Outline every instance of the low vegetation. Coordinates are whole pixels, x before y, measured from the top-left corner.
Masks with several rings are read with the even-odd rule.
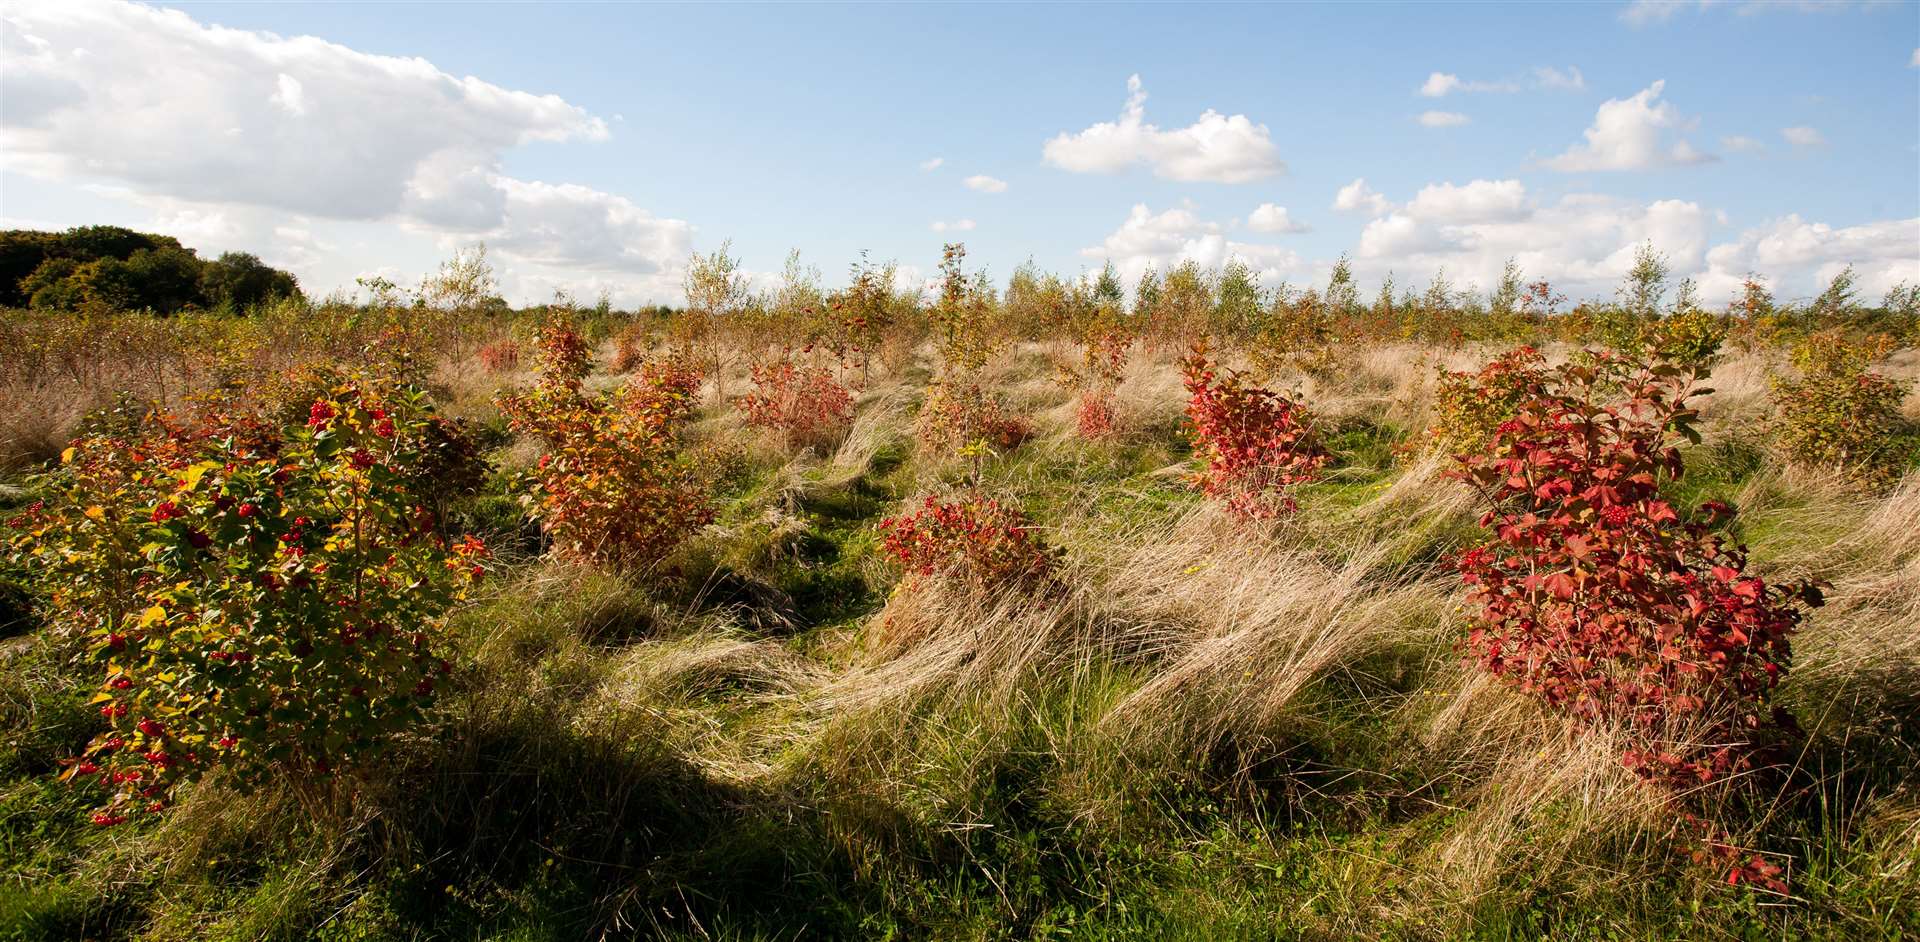
[[[38,305],[0,311],[0,660],[0,939],[739,938],[1900,938],[1920,933],[1920,641],[1920,455],[1916,292],[1861,306],[1846,279],[1805,304],[1775,301],[1757,281],[1725,312],[1702,309],[1646,248],[1616,300],[1574,304],[1515,270],[1484,299],[1444,284],[1363,303],[1344,264],[1322,288],[1264,290],[1244,267],[1066,279],[1023,266],[1002,290],[952,245],[927,298],[863,259],[835,291],[793,259],[778,291],[752,293],[726,249],[690,260],[684,309],[625,312],[567,301],[515,311],[496,298],[483,252],[464,252],[414,291],[375,281],[357,299],[278,295],[246,305]]]

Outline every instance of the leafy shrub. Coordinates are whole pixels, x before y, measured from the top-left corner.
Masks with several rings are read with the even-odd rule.
[[[1767,711],[1767,696],[1789,669],[1789,636],[1821,596],[1811,583],[1772,584],[1747,572],[1747,553],[1709,529],[1731,517],[1731,509],[1711,502],[1686,516],[1661,496],[1661,484],[1682,474],[1679,439],[1698,440],[1691,427],[1698,372],[1663,363],[1644,367],[1604,354],[1590,363],[1570,363],[1548,371],[1532,384],[1514,417],[1501,425],[1484,454],[1461,454],[1459,477],[1474,486],[1492,505],[1480,521],[1494,536],[1457,560],[1476,612],[1465,648],[1484,667],[1583,724],[1620,723],[1639,738],[1626,763],[1645,774],[1678,784],[1712,781],[1748,766],[1765,739],[1791,723]],[[1677,741],[1683,721],[1694,735],[1691,744]]]
[[[616,566],[642,566],[656,561],[712,517],[707,495],[679,457],[673,433],[678,423],[692,412],[700,374],[675,360],[647,364],[625,388],[611,395],[588,395],[582,385],[588,370],[587,347],[566,311],[555,311],[540,328],[539,383],[532,389],[506,394],[498,401],[513,430],[537,436],[547,447],[535,471],[534,512],[552,538],[552,549],[561,556]]]
[[[1478,453],[1493,437],[1497,428],[1512,417],[1531,392],[1544,378],[1544,358],[1531,346],[1522,346],[1501,355],[1476,372],[1440,370],[1435,397],[1435,423],[1428,432],[1436,446],[1448,452]]]
[[[1280,394],[1248,383],[1242,373],[1216,365],[1200,348],[1182,360],[1183,382],[1190,398],[1186,410],[1196,451],[1207,465],[1193,480],[1207,496],[1223,500],[1232,513],[1246,519],[1267,519],[1295,512],[1296,504],[1289,492],[1295,486],[1312,481],[1331,458],[1319,445],[1313,433],[1311,417],[1304,406]]]
[[[477,355],[486,371],[497,373],[518,369],[523,351],[519,342],[511,338],[504,338],[489,343],[478,349]]]
[[[1119,429],[1117,420],[1116,397],[1112,390],[1090,390],[1082,392],[1077,401],[1075,412],[1076,430],[1081,437],[1090,440],[1099,440],[1113,436]]]
[[[939,573],[956,576],[978,587],[1032,586],[1049,580],[1055,567],[1055,553],[1040,542],[1030,521],[1019,511],[975,492],[951,499],[928,495],[914,512],[882,519],[883,551],[912,576],[929,577]]]
[[[94,701],[109,727],[64,774],[70,781],[96,784],[110,796],[94,821],[118,824],[135,806],[160,811],[178,786],[218,769],[243,786],[282,772],[321,776],[363,757],[421,719],[446,664],[441,616],[480,572],[484,548],[470,537],[450,545],[437,535],[418,471],[430,458],[434,421],[423,392],[346,377],[310,401],[303,415],[283,419],[221,408],[190,423],[154,415],[106,422],[67,451],[55,501],[38,504],[10,525],[21,533],[8,547],[15,560],[35,568],[49,596],[44,617],[57,636],[79,641],[103,677]]]
[[[825,367],[793,363],[792,358],[783,358],[774,363],[754,366],[750,370],[754,389],[736,401],[748,425],[779,433],[789,446],[828,445],[843,436],[853,417],[853,399],[847,388]]]
[[[1726,319],[1697,307],[1688,306],[1647,325],[1643,337],[1643,344],[1650,354],[1682,365],[1706,365],[1714,360],[1729,335],[1731,326]]]
[[[1870,369],[1871,364],[1886,352],[1887,343],[1856,342],[1835,331],[1813,335],[1797,347],[1792,358],[1800,376],[1793,379],[1775,378],[1776,436],[1793,460],[1807,464],[1841,467],[1870,482],[1881,482],[1898,475],[1915,450],[1915,441],[1905,430],[1900,408],[1907,391],[1905,385]]]
[[[920,413],[918,438],[922,448],[932,452],[953,452],[972,446],[982,445],[999,450],[1014,449],[1032,435],[1031,426],[1023,419],[1011,413],[1001,398],[985,391],[976,383],[936,383],[931,388]]]

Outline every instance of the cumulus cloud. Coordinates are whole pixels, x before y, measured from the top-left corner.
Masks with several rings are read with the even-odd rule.
[[[1210,109],[1185,128],[1165,130],[1145,121],[1146,94],[1138,74],[1128,78],[1128,100],[1118,121],[1097,123],[1077,133],[1062,133],[1043,144],[1043,157],[1047,163],[1074,172],[1115,173],[1140,164],[1148,165],[1156,176],[1173,180],[1246,183],[1286,172],[1267,127],[1241,115],[1224,116]]]
[[[1765,151],[1765,145],[1760,141],[1751,137],[1740,135],[1731,135],[1720,138],[1720,144],[1723,150],[1735,153],[1761,153]]]
[[[944,158],[936,156],[923,161],[918,165],[922,171],[932,171],[942,166],[944,162]]]
[[[1250,214],[1247,220],[1247,227],[1253,231],[1267,233],[1298,234],[1310,231],[1309,226],[1292,218],[1286,208],[1272,203],[1263,203]]]
[[[973,219],[963,218],[952,221],[934,221],[930,226],[931,231],[937,232],[961,232],[974,230],[976,224]]]
[[[1548,167],[1567,172],[1640,170],[1707,162],[1716,158],[1699,151],[1675,133],[1692,129],[1690,124],[1670,102],[1659,100],[1664,88],[1664,80],[1657,80],[1648,87],[1625,99],[1611,99],[1599,106],[1593,124],[1584,133],[1585,140],[1570,147],[1566,152],[1545,162]]]
[[[1444,183],[1427,186],[1403,207],[1371,221],[1363,231],[1355,253],[1356,268],[1373,277],[1388,271],[1429,273],[1444,268],[1457,283],[1485,288],[1495,284],[1507,259],[1515,259],[1529,278],[1546,278],[1572,295],[1605,295],[1631,266],[1635,247],[1649,240],[1671,257],[1677,270],[1697,268],[1706,248],[1710,214],[1696,203],[1674,200],[1640,203],[1590,194],[1570,195],[1548,205],[1536,205],[1518,180],[1475,180],[1463,185]]]
[[[1429,110],[1418,115],[1416,120],[1423,126],[1431,128],[1439,128],[1460,126],[1469,123],[1470,118],[1463,113],[1434,110]]]
[[[508,260],[646,276],[679,264],[690,244],[688,223],[656,218],[623,198],[580,186],[515,180],[500,169],[506,151],[534,141],[597,141],[608,137],[607,123],[557,96],[509,89],[476,78],[450,75],[422,59],[369,54],[313,37],[292,37],[202,24],[184,12],[110,0],[74,0],[56,4],[9,4],[0,15],[7,68],[0,75],[0,139],[11,170],[77,184],[108,182],[155,211],[158,224],[179,234],[219,234],[223,225],[258,234],[267,215],[346,222],[394,222],[447,239],[484,238]]]
[[[973,175],[964,179],[963,184],[970,189],[980,192],[989,193],[999,193],[1004,192],[1008,189],[1008,185],[1005,181],[986,175]]]
[[[1336,194],[1333,208],[1339,211],[1363,213],[1375,216],[1383,214],[1392,207],[1387,199],[1369,186],[1363,178],[1356,178],[1353,182],[1341,188]]]
[[[1706,255],[1707,270],[1699,279],[1703,295],[1710,298],[1732,296],[1750,272],[1760,274],[1778,293],[1788,297],[1813,295],[1847,266],[1853,266],[1861,293],[1873,299],[1901,281],[1920,285],[1920,218],[1884,221],[1839,228],[1791,215],[1742,232],[1736,240],[1714,246]]]
[[[1125,221],[1098,245],[1085,248],[1080,253],[1093,261],[1112,261],[1125,283],[1133,284],[1149,266],[1163,273],[1189,259],[1206,268],[1216,268],[1235,258],[1250,266],[1263,281],[1274,282],[1303,268],[1298,254],[1282,246],[1230,240],[1221,224],[1200,218],[1191,208],[1179,207],[1155,214],[1144,204],[1134,205]]]
[[[1825,138],[1817,129],[1807,126],[1795,126],[1781,129],[1781,135],[1790,144],[1796,147],[1805,148],[1819,147],[1826,144]]]

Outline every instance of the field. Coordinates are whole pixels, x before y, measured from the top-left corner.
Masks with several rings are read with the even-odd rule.
[[[1236,274],[1182,269],[1138,288],[1019,272],[1004,289],[969,270],[956,246],[924,298],[869,267],[832,292],[794,271],[778,293],[750,294],[723,253],[694,260],[685,307],[635,313],[567,304],[517,311],[492,304],[484,258],[462,257],[422,289],[354,301],[281,298],[244,313],[0,312],[0,431],[7,526],[0,705],[0,939],[1899,938],[1920,934],[1920,396],[1913,297],[1865,306],[1842,285],[1808,304],[1777,303],[1755,284],[1743,307],[1707,313],[1670,289],[1651,250],[1617,299],[1569,307],[1544,284],[1495,295],[1355,298],[1351,282],[1274,295]],[[1640,495],[1571,512],[1585,537],[1529,547],[1482,514],[1549,515],[1559,499],[1494,460],[1535,452]],[[315,585],[348,585],[376,629],[255,586],[251,552]],[[1603,643],[1566,634],[1517,656],[1491,637],[1571,612],[1632,636]],[[1727,623],[1633,601],[1710,570]],[[1483,593],[1505,563],[1473,563],[1475,547],[1584,580]],[[388,630],[416,631],[445,668],[356,659]],[[308,479],[344,524],[249,509],[244,487],[294,506]],[[400,516],[432,506],[429,540],[368,538],[392,494]],[[1553,440],[1582,401],[1616,409],[1580,441]],[[336,645],[289,647],[311,617],[359,632]],[[277,657],[291,664],[263,706],[245,707]],[[1661,624],[1720,625],[1687,650]],[[144,768],[154,792],[88,782]],[[348,704],[389,679],[410,691]],[[144,765],[106,735],[147,742]],[[362,578],[405,589],[361,596]]]

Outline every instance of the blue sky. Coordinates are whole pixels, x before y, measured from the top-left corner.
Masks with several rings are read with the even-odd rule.
[[[1211,266],[1239,256],[1271,283],[1317,281],[1343,252],[1365,278],[1422,284],[1440,267],[1459,284],[1485,284],[1508,256],[1576,295],[1605,293],[1639,242],[1650,238],[1713,299],[1755,269],[1792,297],[1852,263],[1870,291],[1920,277],[1920,4],[1005,5],[793,5],[124,3],[0,1],[0,215],[8,225],[59,226],[104,221],[168,231],[206,252],[245,247],[292,268],[321,293],[373,271],[410,281],[458,246],[486,240],[510,298],[539,301],[559,287],[623,301],[674,300],[685,255],[730,240],[751,270],[774,273],[791,247],[835,281],[862,248],[922,276],[947,240],[965,240],[974,259],[1002,278],[1024,259],[1070,274],[1111,259],[1130,275],[1191,257]]]

